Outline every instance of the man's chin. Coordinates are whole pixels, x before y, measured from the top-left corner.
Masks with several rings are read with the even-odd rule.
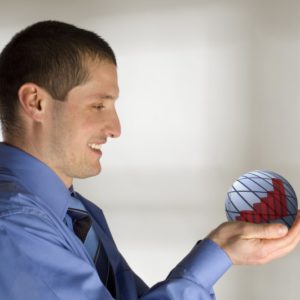
[[[74,176],[74,178],[83,179],[96,176],[100,174],[100,173],[102,169],[100,164],[98,167],[83,173],[82,171],[81,173]]]

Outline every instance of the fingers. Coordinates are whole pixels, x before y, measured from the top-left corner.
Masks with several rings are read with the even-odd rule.
[[[272,239],[260,239],[259,244],[257,244],[256,251],[259,255],[250,264],[263,264],[271,261],[277,259],[286,255],[295,249],[300,240],[300,211],[299,211],[292,227],[286,235],[280,238]]]
[[[244,222],[227,222],[222,224],[208,235],[209,240],[210,239],[220,246],[229,256],[234,264],[262,264],[285,255],[292,251],[300,241],[300,210],[294,224],[290,230],[284,225],[280,224],[256,224]]]
[[[264,247],[265,247],[267,252],[269,253],[276,252],[274,255],[278,255],[276,253],[280,255],[281,251],[283,253],[287,253],[292,251],[296,246],[300,240],[300,212],[298,212],[296,219],[293,225],[289,231],[287,235],[279,239],[273,240],[267,240],[263,241]]]
[[[287,235],[291,237],[295,237],[299,235],[299,239],[300,237],[300,209],[297,214],[297,216],[293,225],[289,231],[286,225],[280,224],[262,224],[244,223],[247,224],[243,229],[243,238],[248,239],[254,238],[263,239],[276,239],[281,238]]]
[[[225,222],[209,234],[207,237],[217,243],[221,248],[225,248],[229,245],[235,240],[255,240],[258,242],[262,240],[272,240],[284,237],[288,231],[287,227],[281,224],[255,224],[247,222]]]
[[[297,245],[298,241],[297,242],[289,243],[285,244],[284,247],[281,247],[279,248],[273,245],[270,247],[266,247],[266,245],[263,245],[261,249],[262,249],[261,253],[265,253],[254,263],[257,264],[264,264],[273,260],[277,259],[286,255],[293,251]]]
[[[275,239],[284,237],[288,232],[288,227],[282,224],[257,224],[246,222],[240,222],[234,221],[236,222],[226,222],[222,224],[212,232],[209,236],[210,237],[213,235],[218,235],[225,238],[229,236],[237,236],[242,239]]]
[[[241,236],[242,238],[247,239],[276,239],[284,237],[288,232],[288,230],[287,226],[280,224],[258,224],[246,223],[247,225],[243,227],[243,232]]]

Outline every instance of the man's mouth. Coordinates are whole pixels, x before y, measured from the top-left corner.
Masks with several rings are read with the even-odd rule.
[[[88,145],[91,149],[101,151],[101,148],[102,144],[88,144]]]

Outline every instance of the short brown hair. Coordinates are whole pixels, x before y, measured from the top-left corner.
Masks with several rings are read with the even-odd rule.
[[[47,90],[54,99],[63,101],[72,88],[84,82],[88,77],[88,71],[86,65],[86,58],[107,60],[117,65],[116,59],[113,51],[107,42],[93,32],[78,28],[72,25],[56,21],[42,21],[34,24],[17,33],[5,47],[0,55],[0,116],[3,133],[8,133],[18,128],[18,118],[17,113],[19,88],[25,83],[30,82],[34,83]]]

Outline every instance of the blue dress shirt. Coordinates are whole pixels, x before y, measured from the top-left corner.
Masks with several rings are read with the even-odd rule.
[[[13,300],[29,299],[34,300],[112,300],[112,297],[99,278],[93,262],[88,252],[82,243],[72,231],[66,225],[64,221],[71,196],[68,189],[54,172],[46,165],[32,156],[16,148],[0,142],[0,295],[0,299]],[[95,222],[94,227],[97,234],[104,246],[112,266],[116,278],[117,299],[122,300],[214,300],[213,285],[226,271],[231,265],[231,261],[224,251],[213,242],[207,239],[196,245],[186,257],[172,270],[167,279],[150,288],[132,271],[116,247],[102,212],[98,207],[80,195],[80,199]]]

